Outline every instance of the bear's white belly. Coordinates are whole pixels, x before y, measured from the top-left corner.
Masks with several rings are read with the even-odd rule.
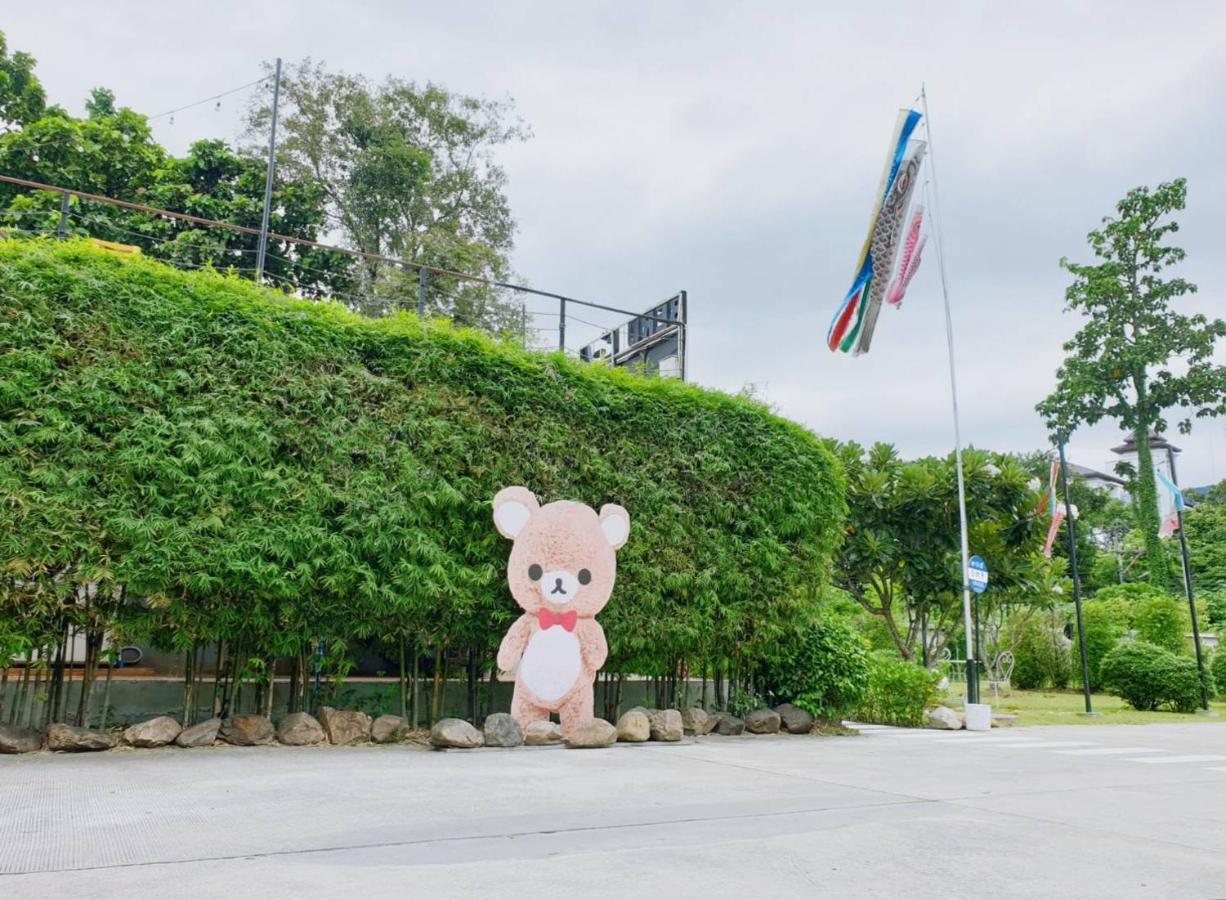
[[[558,626],[536,632],[530,640],[521,660],[519,676],[525,686],[539,699],[549,702],[559,699],[573,687],[581,672],[581,658],[579,641],[576,635]]]

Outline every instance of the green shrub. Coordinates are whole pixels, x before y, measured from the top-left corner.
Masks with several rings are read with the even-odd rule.
[[[1226,588],[1219,588],[1210,590],[1198,592],[1197,596],[1198,602],[1203,601],[1207,615],[1200,623],[1203,631],[1207,624],[1220,627],[1226,627]]]
[[[1168,596],[1168,592],[1147,582],[1130,582],[1122,584],[1112,584],[1096,591],[1092,599],[1096,601],[1119,600],[1131,605],[1157,596]]]
[[[1226,698],[1226,647],[1220,646],[1214,654],[1210,662],[1209,670],[1212,676],[1216,695]]]
[[[938,697],[939,674],[885,652],[873,653],[870,659],[867,695],[855,716],[860,721],[898,726],[917,727],[924,724],[924,712]]]
[[[1131,611],[1131,624],[1139,640],[1159,646],[1177,654],[1186,652],[1188,643],[1187,635],[1190,630],[1190,617],[1185,605],[1169,595],[1159,594],[1136,602]]]
[[[832,616],[814,623],[792,629],[773,643],[761,681],[775,702],[791,702],[822,720],[838,719],[854,710],[863,702],[869,681],[869,655],[864,641],[845,620]]]
[[[1164,648],[1144,641],[1129,641],[1118,644],[1101,662],[1101,675],[1103,687],[1109,692],[1120,697],[1138,710],[1153,710],[1165,707],[1181,712],[1192,712],[1200,704],[1200,685],[1195,661],[1177,655]]]
[[[1054,688],[1062,689],[1067,687],[1072,677],[1072,660],[1066,640],[1054,617],[1040,614],[1017,618],[1011,622],[1006,633],[1006,643],[1013,648],[1015,662],[1011,682],[1014,686],[1024,689]]]
[[[1092,687],[1097,688],[1101,686],[1100,668],[1102,661],[1127,633],[1129,625],[1129,610],[1126,602],[1118,599],[1104,600],[1094,599],[1083,604],[1083,612],[1088,670]],[[1074,654],[1080,654],[1076,634],[1074,634]]]
[[[530,352],[442,322],[402,313],[372,322],[329,302],[311,302],[210,272],[186,273],[143,258],[121,259],[76,241],[0,241],[0,616],[26,623],[32,635],[58,634],[74,585],[63,573],[146,603],[98,604],[88,614],[108,629],[128,609],[149,620],[147,631],[173,635],[181,651],[200,641],[234,641],[247,658],[295,657],[321,639],[340,656],[358,639],[384,634],[420,647],[472,649],[487,667],[507,626],[520,612],[506,591],[507,544],[493,528],[490,500],[505,485],[527,484],[543,502],[564,499],[626,506],[632,520],[630,540],[618,554],[617,590],[601,618],[610,648],[607,672],[674,673],[680,661],[723,660],[732,645],[766,642],[795,623],[824,579],[843,529],[844,493],[837,461],[815,434],[752,401],[664,378],[648,378],[550,353]]]

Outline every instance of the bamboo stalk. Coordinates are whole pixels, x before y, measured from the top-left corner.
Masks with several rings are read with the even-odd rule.
[[[412,677],[411,692],[411,715],[412,729],[417,730],[419,722],[419,698],[420,692],[419,683],[419,656],[418,649],[415,644],[413,649],[411,679]]]
[[[268,668],[267,694],[265,702],[264,713],[265,717],[271,719],[274,705],[275,679],[276,657],[269,659]]]
[[[184,692],[182,721],[185,727],[191,724],[191,713],[193,702],[194,673],[196,642],[192,646],[185,654]]]
[[[29,695],[26,719],[26,724],[33,728],[35,724],[35,708],[46,667],[44,655],[45,646],[35,653],[39,658],[39,666],[35,669],[35,673],[32,688]],[[40,715],[44,711],[40,710]]]
[[[467,704],[468,720],[475,723],[477,715],[476,698],[476,669],[475,650],[470,647],[467,668]]]
[[[407,719],[407,709],[408,705],[407,688],[406,656],[405,649],[405,640],[402,638],[399,642],[399,676],[401,717]]]
[[[109,707],[112,678],[118,651],[116,651],[109,662],[104,688],[99,730],[105,731],[109,712]]]
[[[25,664],[22,668],[22,673],[16,693],[15,701],[11,706],[9,717],[9,724],[13,724],[17,723],[22,711],[29,685],[29,676],[31,663],[31,659],[28,655]]]

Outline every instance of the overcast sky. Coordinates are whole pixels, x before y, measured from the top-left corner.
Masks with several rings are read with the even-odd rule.
[[[90,86],[109,86],[123,104],[152,115],[258,78],[262,59],[313,57],[350,72],[437,81],[458,92],[513,99],[535,137],[500,154],[519,227],[514,268],[534,286],[629,308],[644,308],[683,288],[690,292],[690,374],[700,383],[733,391],[754,382],[783,414],[840,439],[893,441],[908,456],[952,449],[949,384],[936,256],[930,251],[901,311],[884,310],[869,356],[830,354],[823,342],[829,319],[850,283],[896,111],[927,85],[956,339],[964,440],[1003,451],[1042,448],[1046,435],[1033,406],[1048,392],[1076,319],[1062,313],[1065,276],[1059,258],[1087,259],[1084,236],[1130,187],[1186,175],[1190,197],[1178,238],[1190,255],[1183,274],[1201,287],[1181,308],[1226,316],[1226,166],[1226,4],[1220,3],[719,3],[330,3],[213,1],[188,3],[87,3],[10,4],[0,24],[11,48],[33,52],[51,99],[78,111]],[[157,122],[157,137],[177,152],[199,137],[236,137],[244,97],[239,95]],[[1183,484],[1202,484],[1226,478],[1226,422],[1198,422],[1179,464]],[[1070,446],[1074,461],[1105,469],[1121,435],[1109,424],[1077,432]]]

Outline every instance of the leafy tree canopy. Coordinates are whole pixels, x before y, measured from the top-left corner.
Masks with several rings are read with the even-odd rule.
[[[1151,431],[1165,432],[1169,412],[1179,410],[1179,429],[1187,432],[1193,418],[1226,413],[1226,367],[1213,362],[1216,341],[1226,333],[1226,321],[1176,312],[1172,304],[1197,288],[1181,277],[1166,277],[1166,271],[1184,260],[1185,251],[1166,242],[1179,226],[1170,216],[1185,207],[1186,183],[1181,178],[1152,189],[1141,187],[1130,191],[1117,205],[1115,214],[1087,236],[1097,263],[1060,262],[1074,278],[1066,291],[1067,309],[1084,317],[1081,330],[1063,347],[1069,354],[1057,372],[1056,390],[1037,406],[1053,434],[1069,435],[1077,426],[1111,418],[1136,438],[1139,464],[1132,476],[1134,507],[1145,539],[1147,567],[1154,583],[1165,587],[1173,584],[1173,573],[1158,537],[1158,512],[1152,456],[1147,440]]]
[[[456,94],[436,84],[420,85],[390,77],[377,83],[358,75],[330,71],[321,63],[307,59],[284,70],[281,84],[278,165],[290,178],[317,181],[324,186],[329,223],[353,249],[504,280],[509,272],[508,255],[513,243],[514,223],[505,193],[506,174],[493,158],[495,148],[528,137],[528,130],[514,115],[510,101],[492,101]],[[460,323],[498,331],[517,323],[518,309],[500,301],[497,292],[484,285],[437,276],[431,294],[431,305]],[[416,296],[416,273],[370,260],[362,265],[362,289],[378,305]],[[257,145],[265,140],[271,115],[270,84],[251,106],[248,132]]]
[[[962,580],[956,470],[953,457],[903,461],[891,445],[878,443],[867,451],[853,443],[835,446],[845,471],[849,511],[843,548],[836,557],[835,583],[870,613],[886,622],[898,653],[911,660],[926,617],[938,649],[960,625]],[[1014,458],[973,450],[964,453],[970,549],[988,562],[993,587],[981,600],[982,607],[1001,602],[1051,603],[1054,571],[1041,552],[1043,525],[1034,514],[1037,496],[1030,484],[1030,474]]]
[[[18,51],[10,54],[4,34],[0,31],[0,133],[4,133],[21,127],[39,118],[44,112],[46,100],[44,89],[34,72],[36,61],[29,54]]]

